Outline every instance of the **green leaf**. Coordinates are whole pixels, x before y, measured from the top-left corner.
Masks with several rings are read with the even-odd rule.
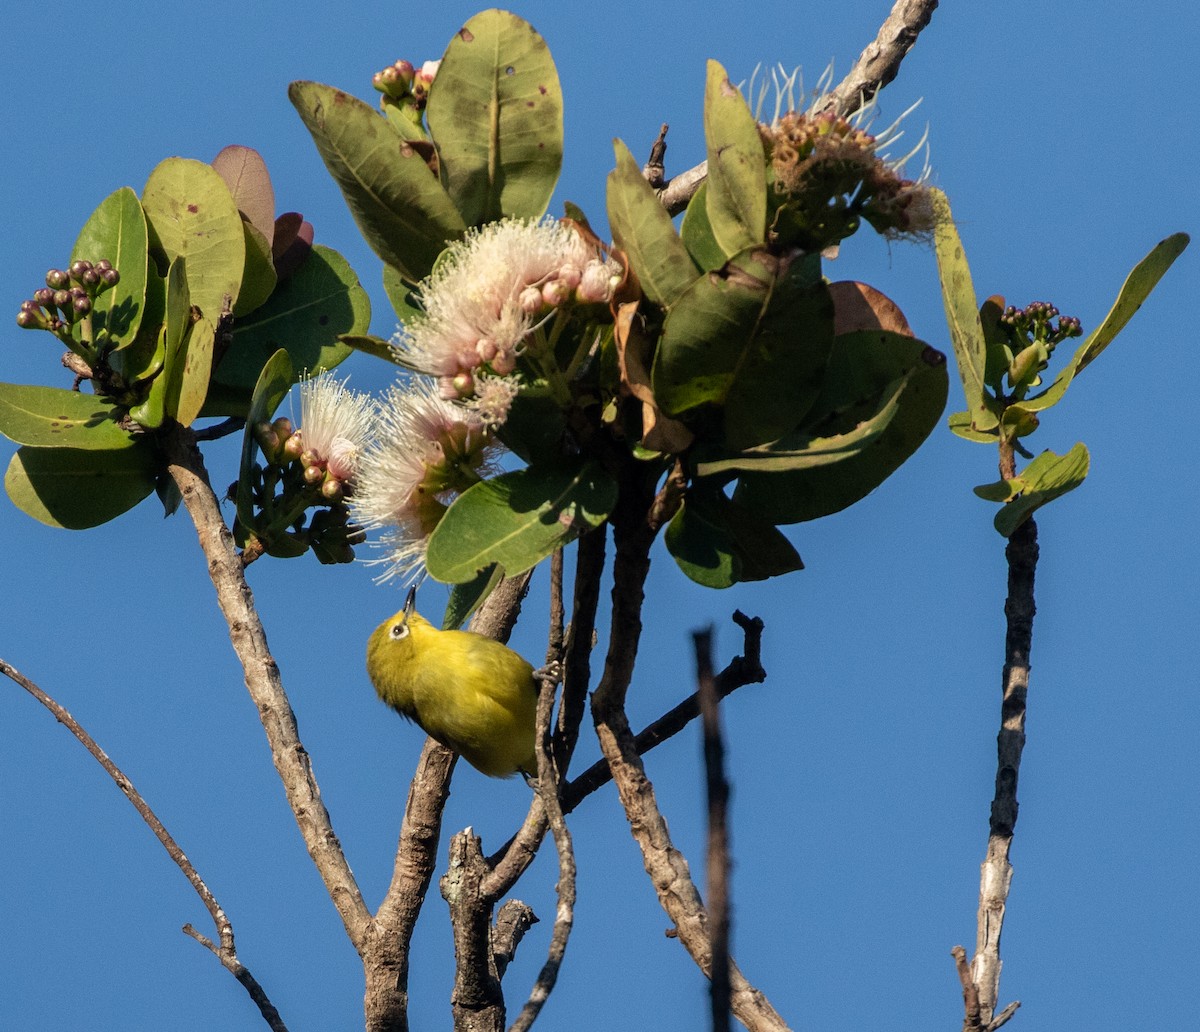
[[[750,247],[763,244],[765,238],[767,201],[766,188],[765,155],[756,120],[736,87],[731,82],[725,70],[718,62],[709,60],[707,68],[704,120],[708,164],[707,213],[714,237],[726,255],[731,257]]]
[[[252,390],[267,360],[280,348],[288,351],[296,375],[305,370],[311,373],[334,368],[353,352],[351,347],[337,338],[343,335],[362,335],[370,323],[370,302],[349,264],[334,250],[315,244],[310,255],[294,275],[278,286],[267,303],[234,325],[233,342],[213,374],[214,386],[223,388],[204,408],[205,415],[244,415]]]
[[[13,457],[5,474],[5,486],[10,498],[19,509],[46,525],[70,529],[87,529],[110,521],[133,507],[155,489],[158,460],[149,442],[139,441],[133,445],[111,450],[21,447]]]
[[[243,218],[243,229],[245,237],[246,262],[242,278],[241,291],[233,311],[235,317],[244,317],[267,301],[275,287],[278,279],[273,260],[270,241],[249,221]]]
[[[177,393],[168,399],[167,406],[173,417],[183,426],[189,426],[199,416],[206,398],[211,374],[215,339],[215,327],[207,318],[202,317],[190,327],[178,378],[173,380],[173,386],[177,383]]]
[[[388,265],[384,265],[382,274],[384,290],[400,322],[406,324],[422,311],[415,302],[414,289],[410,284],[405,281],[400,272]]]
[[[454,585],[450,593],[442,624],[442,630],[460,629],[486,599],[504,577],[498,565],[484,567],[471,581]]]
[[[707,404],[724,407],[725,445],[733,451],[775,440],[797,425],[816,397],[832,343],[833,307],[827,288],[819,280],[819,264],[800,258],[790,264],[757,247],[735,256],[721,272],[700,276],[670,310],[654,360],[652,382],[655,398],[666,413],[675,417]]]
[[[133,437],[115,422],[121,411],[93,395],[57,388],[0,383],[0,434],[19,444],[34,447],[50,447],[92,450],[114,450],[133,445]]]
[[[711,588],[726,588],[737,582],[761,580],[802,569],[803,564],[796,550],[781,532],[754,512],[729,500],[719,490],[711,493],[690,492],[668,526],[665,536],[666,547],[684,573],[695,582]]]
[[[878,440],[899,411],[899,400],[908,385],[910,373],[895,384],[894,389],[872,417],[859,423],[849,432],[828,437],[817,437],[796,433],[788,434],[784,439],[730,456],[695,462],[696,476],[706,477],[734,471],[757,473],[776,473],[810,469],[843,461],[859,455]]]
[[[617,166],[607,177],[607,205],[610,226],[615,244],[625,252],[643,291],[650,300],[663,307],[671,306],[697,278],[697,271],[667,212],[650,186],[625,144],[618,140],[614,142]]]
[[[564,443],[569,437],[565,414],[543,379],[523,384],[511,407],[508,418],[498,431],[502,443],[527,463],[534,465],[553,465],[563,457]]]
[[[328,170],[338,184],[365,239],[382,260],[416,283],[425,277],[446,245],[462,236],[466,225],[444,188],[412,146],[400,138],[379,113],[361,101],[341,91],[319,83],[299,81],[289,85],[289,96],[313,138]]]
[[[1058,402],[1076,375],[1102,353],[1138,310],[1162,277],[1187,246],[1190,238],[1184,233],[1177,233],[1160,242],[1136,265],[1125,280],[1111,309],[1101,324],[1084,339],[1071,360],[1046,390],[1019,403],[1022,409],[1029,412],[1042,411]]]
[[[973,429],[969,412],[963,411],[951,415],[948,419],[949,429],[958,436],[972,442],[996,445],[999,437],[998,426],[989,432],[984,432]]]
[[[139,424],[148,429],[155,429],[161,426],[165,416],[165,399],[170,379],[163,368],[166,360],[166,327],[162,326],[160,330],[150,366],[154,373],[143,400],[130,408],[129,415]]]
[[[381,338],[367,334],[340,334],[337,340],[355,350],[389,362],[395,362],[390,342]]]
[[[246,416],[236,497],[236,511],[240,522],[247,528],[253,528],[255,515],[253,501],[253,469],[258,451],[258,444],[254,430],[257,423],[270,420],[291,387],[295,375],[291,360],[286,350],[279,349],[264,364],[252,394]]]
[[[997,404],[985,387],[987,363],[987,346],[969,268],[958,232],[953,222],[948,200],[941,190],[931,189],[935,213],[934,244],[948,325],[968,409],[974,428],[982,433],[998,425]]]
[[[71,253],[71,261],[82,259],[93,262],[107,258],[120,274],[120,281],[95,299],[93,310],[93,328],[97,335],[103,333],[121,349],[135,341],[145,311],[148,268],[148,232],[145,214],[135,193],[130,187],[123,187],[107,197],[93,213],[79,234]]]
[[[994,519],[995,528],[1003,537],[1008,537],[1038,509],[1079,486],[1088,475],[1090,459],[1087,449],[1080,441],[1064,457],[1047,450],[1039,455],[1015,478],[977,487],[973,490],[982,499],[1006,503]]]
[[[707,208],[707,179],[701,184],[689,203],[685,212],[680,229],[680,236],[694,263],[704,272],[720,269],[726,262],[727,256],[716,240],[709,218]]]
[[[191,302],[214,322],[221,314],[227,299],[232,304],[237,302],[246,261],[246,247],[242,219],[224,181],[212,166],[192,159],[168,158],[153,170],[143,192],[142,204],[149,224],[168,261],[186,257]]]
[[[563,146],[563,101],[556,68],[545,40],[526,22],[510,12],[492,9],[476,14],[453,38],[442,59],[429,96],[425,117],[437,146],[443,183],[466,225],[480,225],[509,216],[534,219],[545,213],[561,169]]]
[[[899,407],[879,433],[835,462],[774,474],[745,473],[733,498],[773,523],[792,523],[816,519],[841,510],[860,500],[891,476],[925,440],[942,415],[949,387],[945,356],[923,342],[901,334],[880,330],[863,330],[836,336],[820,394],[803,423],[795,432],[784,437],[777,447],[785,448],[809,435],[828,439],[855,433],[859,425],[881,419],[883,411],[894,403]]]
[[[471,581],[482,568],[496,562],[508,577],[520,574],[587,529],[604,522],[616,501],[617,483],[595,462],[564,468],[517,470],[474,485],[455,500],[430,536],[426,561],[428,572],[436,579],[450,584]]]

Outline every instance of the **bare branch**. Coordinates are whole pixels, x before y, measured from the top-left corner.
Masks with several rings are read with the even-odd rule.
[[[502,979],[526,932],[539,920],[531,907],[519,900],[512,899],[505,902],[498,911],[494,924],[492,950],[498,976]]]
[[[897,0],[887,18],[880,27],[874,41],[865,48],[847,75],[824,99],[820,110],[832,110],[843,116],[850,115],[867,103],[882,89],[895,79],[902,62],[915,43],[920,33],[927,27],[938,4],[938,0]]]
[[[712,667],[713,630],[711,626],[706,630],[694,634],[703,736],[703,752],[707,784],[708,826],[706,886],[708,901],[709,937],[712,959],[711,994],[712,1032],[728,1032],[730,1025],[730,927],[729,877],[730,857],[727,814],[729,795],[729,785],[724,773],[724,748],[720,723],[719,698]]]
[[[219,946],[197,932],[190,923],[183,926],[183,931],[209,949],[246,989],[270,1028],[275,1032],[287,1032],[286,1025],[260,985],[237,957],[232,926],[225,912],[180,847],[129,779],[92,737],[60,703],[1,658],[0,672],[22,687],[62,723],[97,761],[131,803],[191,885],[210,914],[219,938]]]
[[[552,676],[545,676],[540,684],[537,714],[537,793],[542,802],[557,849],[559,865],[556,914],[546,958],[525,1005],[508,1032],[528,1032],[554,988],[572,930],[576,892],[576,867],[571,837],[566,824],[560,801],[560,775],[554,763],[550,737],[556,681]],[[561,647],[561,624],[557,633],[552,619],[550,656],[553,654],[556,636]],[[561,578],[558,604],[561,608]],[[555,554],[561,557],[561,550]]]
[[[978,1012],[973,1016],[969,1008],[964,1021],[964,1032],[996,1029],[1011,1017],[1019,1003],[1007,1006],[1000,1015],[995,1015],[1001,970],[1000,941],[1013,871],[1009,858],[1018,812],[1017,790],[1020,764],[1025,741],[1025,724],[1033,624],[1036,611],[1034,589],[1038,550],[1036,521],[1029,519],[1012,534],[1006,549],[1008,568],[1008,594],[1004,608],[1007,622],[1005,663],[1002,679],[1001,727],[997,739],[997,770],[986,857],[982,864],[975,953],[971,963],[971,978],[978,1000]]]
[[[878,30],[875,40],[864,49],[846,77],[826,95],[819,110],[833,110],[843,115],[849,115],[870,100],[896,77],[902,62],[930,21],[939,0],[897,0],[890,13]],[[707,162],[702,163],[669,179],[657,191],[661,204],[673,215],[683,210],[707,177]]]
[[[454,934],[456,965],[455,981],[451,999],[455,1032],[503,1032],[505,1021],[505,1006],[491,941],[490,906],[482,904],[481,885],[489,869],[481,853],[479,839],[469,828],[453,836],[451,841],[449,870],[441,880],[441,894],[449,905]]]
[[[605,558],[606,528],[602,526],[580,537],[577,547],[572,619],[565,636],[565,656],[563,662],[563,690],[553,744],[556,767],[564,774],[577,742],[580,723],[584,714],[590,678],[590,659],[595,630],[595,621]],[[535,794],[526,818],[517,834],[488,860],[493,871],[484,884],[484,890],[490,899],[497,900],[507,893],[532,861],[548,827],[541,798]]]
[[[712,959],[708,941],[707,916],[683,855],[675,848],[637,750],[624,707],[640,637],[643,591],[655,529],[647,517],[653,501],[653,485],[647,490],[639,470],[627,470],[612,521],[616,546],[610,638],[604,673],[592,698],[593,719],[603,754],[608,763],[634,837],[662,907],[674,923],[679,938],[702,971],[710,975]],[[731,961],[730,966],[731,1006],[735,1016],[753,1032],[786,1030],[785,1023],[760,991],[750,985]]]
[[[275,766],[307,848],[355,948],[361,953],[372,931],[372,920],[333,828],[316,781],[309,756],[299,738],[295,717],[268,645],[241,562],[234,549],[232,536],[225,524],[193,436],[186,428],[176,427],[162,437],[169,461],[168,472],[176,483],[197,532],[220,607],[229,628],[231,642],[244,671],[245,683],[260,715]]]

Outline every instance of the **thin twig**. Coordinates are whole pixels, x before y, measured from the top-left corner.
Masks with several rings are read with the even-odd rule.
[[[556,681],[551,675],[541,680],[537,712],[537,759],[538,773],[537,792],[542,801],[557,850],[559,865],[556,912],[546,959],[524,1006],[508,1032],[528,1032],[555,986],[573,926],[574,907],[576,900],[576,868],[571,836],[566,824],[560,801],[560,776],[553,759],[550,737]],[[547,657],[552,657],[555,637],[561,649],[561,623],[556,635],[552,618],[551,649]],[[561,579],[559,579],[558,603],[561,608]]]
[[[713,630],[711,626],[706,630],[694,633],[698,690],[703,732],[703,752],[707,791],[708,831],[706,855],[706,890],[712,970],[710,982],[712,1032],[730,1032],[730,917],[729,882],[730,852],[728,830],[729,785],[724,772],[724,749],[720,721],[719,697],[712,665]]]
[[[195,431],[195,437],[197,441],[210,441],[220,439],[238,432],[244,428],[246,419],[238,417],[231,417],[209,427]]]
[[[190,923],[183,926],[183,931],[208,948],[246,989],[270,1028],[275,1032],[287,1032],[286,1025],[260,985],[237,957],[232,926],[225,912],[183,851],[129,779],[92,737],[63,706],[37,685],[1,658],[0,672],[22,687],[63,724],[96,760],[128,799],[194,889],[213,920],[219,939],[218,945],[196,931]]]
[[[761,639],[764,625],[760,618],[747,616],[736,610],[732,618],[744,631],[743,655],[734,657],[714,680],[719,698],[723,699],[740,687],[765,680],[766,674],[761,665]],[[700,714],[700,693],[694,693],[650,724],[635,737],[635,747],[639,755],[644,755],[681,731]],[[565,812],[571,812],[587,797],[612,779],[612,774],[606,761],[600,760],[582,773],[565,787],[563,804]]]
[[[863,51],[844,79],[828,93],[822,107],[848,116],[873,97],[896,77],[902,62],[915,43],[920,33],[929,23],[939,0],[897,0],[872,42]],[[683,210],[707,177],[706,161],[667,180],[658,191],[660,203],[673,215]]]
[[[1008,593],[1005,605],[1007,627],[1002,688],[1001,726],[997,739],[997,769],[994,798],[991,805],[987,851],[981,870],[976,946],[971,965],[971,978],[977,996],[978,1008],[974,1015],[969,1007],[964,1017],[963,1032],[991,1032],[1009,1019],[1020,1003],[1011,1004],[996,1016],[1001,968],[1000,943],[1013,869],[1009,859],[1018,813],[1017,793],[1020,763],[1025,742],[1025,725],[1033,624],[1036,611],[1034,591],[1038,548],[1036,523],[1031,517],[1012,534],[1005,552],[1008,565]]]

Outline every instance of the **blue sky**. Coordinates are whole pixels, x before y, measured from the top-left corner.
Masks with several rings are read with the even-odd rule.
[[[691,691],[689,631],[715,621],[723,664],[740,643],[727,616],[736,608],[765,617],[767,684],[741,689],[724,708],[733,791],[734,948],[742,968],[797,1030],[948,1029],[962,1022],[950,946],[971,943],[992,783],[1003,640],[1004,546],[971,486],[994,478],[994,454],[939,430],[898,474],[852,510],[790,532],[809,568],[783,580],[710,593],[687,582],[657,549],[630,717],[639,727]],[[1194,1022],[1192,953],[1200,906],[1196,885],[1200,660],[1195,427],[1195,254],[1182,257],[1122,336],[1047,417],[1033,444],[1062,452],[1082,438],[1093,454],[1086,485],[1042,513],[1032,685],[1000,1000],[1025,1004],[1010,1028],[1045,1032],[1084,1020],[1096,1032]],[[84,534],[45,529],[0,500],[0,561],[5,589],[0,654],[60,699],[123,767],[173,832],[232,918],[241,955],[295,1030],[361,1027],[361,969],[313,870],[284,801],[186,516],[165,520],[150,501],[117,522]],[[373,297],[375,333],[394,329],[379,272],[285,94],[290,79],[318,79],[370,98],[370,73],[398,58],[434,58],[474,8],[431,4],[409,14],[396,5],[115,3],[78,14],[15,0],[0,15],[0,117],[8,145],[0,258],[11,312],[63,260],[88,213],[118,185],[140,187],[164,156],[210,158],[228,142],[256,146],[270,165],[280,210],[297,209],[350,261]],[[1164,236],[1198,226],[1194,171],[1200,155],[1189,50],[1200,18],[1185,0],[1140,6],[1135,21],[1114,25],[1088,4],[946,2],[880,101],[885,121],[923,97],[910,128],[929,128],[934,181],[949,193],[980,294],[1053,301],[1094,328],[1132,265]],[[263,1028],[241,987],[178,927],[207,918],[189,887],[96,764],[22,691],[0,684],[0,972],[0,1029],[117,1031]],[[761,62],[845,71],[887,11],[883,2],[650,5],[617,0],[604,6],[530,3],[515,8],[549,40],[566,96],[566,162],[552,211],[572,199],[599,225],[614,135],[644,158],[661,122],[670,122],[669,173],[700,160],[704,59],[716,57],[739,79]],[[249,577],[337,830],[370,904],[384,891],[419,735],[376,702],[362,665],[366,635],[402,601],[360,564],[326,569],[310,559],[255,564]],[[702,1028],[707,1008],[702,979],[666,928],[611,790],[590,800],[573,817],[582,899],[562,979],[543,1016],[544,1028]],[[863,237],[849,245],[829,275],[868,280],[900,302],[918,336],[949,350],[931,251]],[[647,762],[677,841],[701,872],[702,800],[697,733],[681,734]],[[445,907],[434,891],[418,931],[411,978],[413,1028],[447,1027],[452,965]],[[500,844],[524,814],[528,791],[520,781],[493,782],[464,767],[457,775],[445,825]],[[53,343],[10,324],[0,351],[0,380],[68,385]],[[514,1014],[542,961],[549,924],[533,931],[505,981]],[[544,652],[545,583],[539,579],[513,643],[533,660]],[[521,898],[552,914],[554,866],[544,857],[519,886]],[[359,356],[343,366],[359,389],[384,389],[391,370]],[[231,447],[206,453],[215,485],[237,474]]]

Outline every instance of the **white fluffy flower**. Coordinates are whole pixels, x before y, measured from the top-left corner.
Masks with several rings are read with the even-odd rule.
[[[534,221],[507,219],[472,230],[445,251],[432,274],[419,286],[423,313],[393,342],[397,358],[404,365],[438,378],[443,398],[470,397],[475,391],[478,371],[503,377],[512,373],[527,338],[549,311],[576,296],[585,270],[605,260],[601,252],[570,223],[549,219]],[[593,271],[586,301],[607,301],[612,293],[597,289],[599,278]],[[606,281],[621,270],[611,263]]]
[[[362,458],[356,489],[349,502],[356,522],[369,531],[383,531],[374,544],[388,550],[388,554],[372,562],[388,564],[381,580],[398,577],[411,581],[421,572],[430,535],[454,497],[491,471],[495,447],[482,417],[461,405],[444,400],[429,381],[420,381],[406,388],[391,388],[380,408],[380,424],[377,439]]]
[[[300,427],[298,431],[307,466],[316,466],[325,470],[329,476],[343,483],[353,482],[356,474],[359,459],[370,440],[377,413],[376,405],[371,397],[348,390],[344,381],[336,381],[330,373],[326,372],[314,377],[302,379],[299,386],[300,398]]]

